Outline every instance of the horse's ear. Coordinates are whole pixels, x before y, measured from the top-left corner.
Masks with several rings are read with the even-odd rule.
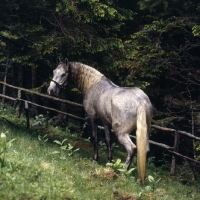
[[[65,62],[67,66],[68,65],[68,61],[69,62],[67,58],[65,58]]]
[[[58,65],[61,61],[60,58],[61,57],[57,57],[56,61]]]

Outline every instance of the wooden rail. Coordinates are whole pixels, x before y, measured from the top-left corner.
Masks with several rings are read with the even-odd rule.
[[[0,97],[6,98],[14,101],[20,101],[27,102],[27,103],[35,106],[40,107],[44,109],[54,111],[62,114],[67,115],[74,118],[82,120],[86,120],[85,119],[71,114],[64,112],[61,111],[56,109],[44,106],[42,106],[40,105],[26,100],[18,98],[14,98],[4,95],[0,94]]]
[[[0,81],[0,83],[9,87],[22,91],[33,94],[47,98],[54,100],[59,101],[63,103],[66,103],[74,106],[83,107],[83,106],[84,105],[80,104],[73,102],[67,100],[61,99],[47,95],[36,92],[31,90],[18,87],[8,84],[2,81]]]
[[[183,131],[173,129],[159,126],[157,125],[151,125],[151,127],[161,130],[167,132],[176,132],[183,135],[190,137],[197,140],[200,140],[200,137],[197,137],[193,135],[190,133]]]

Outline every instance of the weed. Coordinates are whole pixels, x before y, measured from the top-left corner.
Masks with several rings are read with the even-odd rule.
[[[59,154],[59,158],[63,160],[66,159],[66,151],[68,156],[72,156],[75,152],[79,150],[79,148],[75,149],[74,147],[75,146],[69,143],[65,144],[64,143],[68,140],[66,139],[65,139],[61,142],[57,140],[52,141],[60,146],[60,150],[58,151],[54,151],[50,154]]]
[[[0,136],[0,166],[1,168],[5,166],[5,160],[6,154],[11,147],[12,143],[16,140],[16,138],[11,140],[7,142],[6,137],[6,135],[8,132],[3,133],[3,131]]]
[[[112,143],[111,148],[113,150],[118,150],[119,147],[120,146],[115,143]]]
[[[149,157],[148,160],[148,164],[147,162],[148,166],[148,167],[153,166],[154,168],[155,164],[154,166],[155,158],[156,157],[151,156],[153,157]]]
[[[149,175],[147,178],[148,183],[147,184],[138,194],[137,197],[142,200],[143,199],[155,199],[156,196],[159,196],[163,198],[161,199],[166,199],[167,197],[165,193],[165,190],[161,189],[158,189],[158,183],[160,182],[161,178],[160,178],[156,180],[153,176]],[[157,175],[156,173],[155,175]]]
[[[39,126],[44,127],[45,126],[45,122],[46,120],[44,116],[45,115],[40,114],[40,115],[35,116],[34,123],[33,122],[32,127],[36,127],[35,126],[37,127]]]
[[[41,145],[43,145],[48,141],[48,137],[47,134],[43,136],[39,135],[38,136],[38,140],[39,140]]]
[[[148,191],[150,191],[154,192],[156,188],[157,187],[159,182],[161,179],[162,178],[160,178],[156,180],[155,179],[153,176],[149,175],[147,178],[148,182],[149,180],[149,185],[148,185],[144,188]]]
[[[111,168],[117,173],[119,173],[126,176],[131,176],[133,171],[135,171],[136,168],[132,168],[128,170],[126,169],[124,163],[121,162],[121,159],[117,159],[115,162],[113,159],[112,163],[107,163],[106,166]]]
[[[45,118],[43,114],[39,114],[41,115],[35,116],[35,121],[41,121],[43,124],[45,122]]]

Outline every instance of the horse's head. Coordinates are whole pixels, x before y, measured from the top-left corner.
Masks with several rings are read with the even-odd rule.
[[[49,95],[53,95],[58,96],[60,90],[63,86],[67,85],[69,72],[69,63],[67,59],[65,59],[65,62],[61,62],[61,60],[55,70],[53,70],[53,77],[47,90],[47,91]]]

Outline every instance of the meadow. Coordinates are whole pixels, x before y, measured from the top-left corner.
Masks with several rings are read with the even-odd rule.
[[[114,153],[114,160],[112,164],[106,166],[106,149],[104,143],[100,141],[100,158],[99,163],[92,161],[92,146],[89,139],[83,139],[78,130],[72,133],[69,128],[49,127],[30,128],[28,131],[25,127],[25,119],[22,114],[20,119],[15,118],[15,109],[9,107],[0,112],[0,200],[8,200],[12,199],[17,200],[95,200],[150,200],[185,200],[192,199],[196,200],[200,199],[200,184],[196,181],[189,181],[185,185],[176,177],[169,177],[169,171],[161,168],[156,168],[150,158],[148,165],[147,176],[144,184],[137,182],[137,175],[136,160],[132,163],[131,170],[127,172],[123,168],[123,163],[126,153],[116,143],[113,147]]]

